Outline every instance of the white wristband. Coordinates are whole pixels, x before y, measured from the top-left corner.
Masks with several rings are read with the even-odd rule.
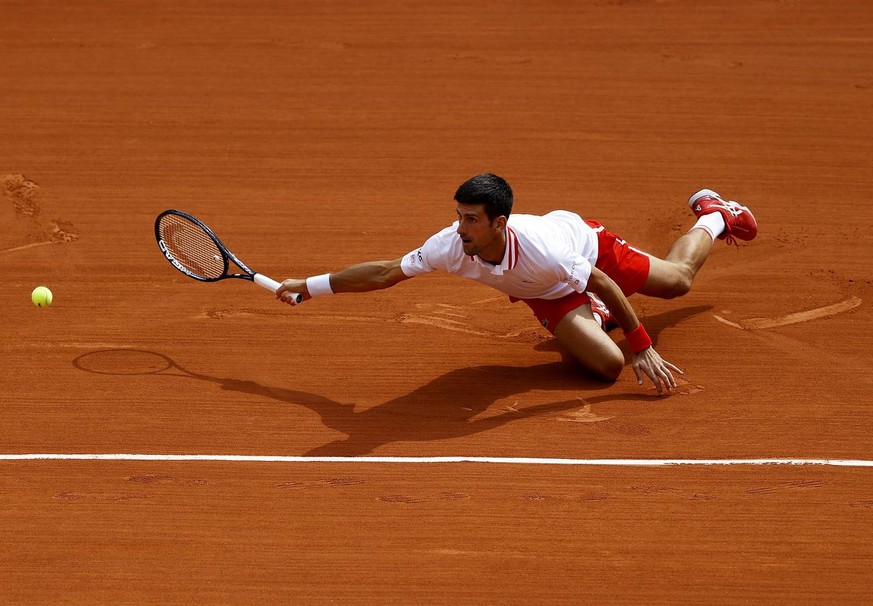
[[[310,296],[313,297],[330,295],[334,294],[330,284],[330,274],[321,274],[323,275],[313,276],[306,279],[306,286]]]

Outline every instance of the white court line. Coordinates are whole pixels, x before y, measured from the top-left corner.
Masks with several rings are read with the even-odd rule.
[[[581,459],[547,458],[481,457],[450,456],[418,457],[366,456],[353,457],[333,456],[296,456],[193,454],[188,455],[182,454],[0,454],[0,461],[41,460],[99,460],[122,461],[191,461],[294,463],[368,463],[413,464],[479,463],[494,464],[535,465],[618,466],[638,467],[683,466],[777,465],[805,465],[855,467],[873,467],[873,460],[818,459],[800,458],[707,459]]]

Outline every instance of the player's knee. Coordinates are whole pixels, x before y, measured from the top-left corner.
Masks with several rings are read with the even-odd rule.
[[[685,295],[691,290],[693,279],[691,272],[677,271],[671,281],[664,298],[677,298]]]
[[[624,360],[623,356],[619,356],[613,359],[610,359],[604,370],[603,375],[610,381],[614,381],[618,379],[624,367]]]
[[[615,356],[605,356],[599,360],[590,369],[597,377],[607,382],[613,382],[617,380],[623,370],[624,364],[624,358],[620,355]]]
[[[686,295],[691,289],[692,285],[692,280],[689,278],[685,278],[678,280],[674,286],[673,295],[674,298]]]

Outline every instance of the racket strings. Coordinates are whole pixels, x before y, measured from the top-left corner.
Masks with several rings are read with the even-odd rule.
[[[217,279],[225,274],[225,262],[222,252],[212,238],[198,225],[181,216],[173,214],[169,214],[162,217],[159,224],[160,235],[167,249],[174,258],[191,272],[208,279]]]

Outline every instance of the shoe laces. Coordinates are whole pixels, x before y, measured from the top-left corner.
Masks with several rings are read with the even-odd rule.
[[[711,206],[721,208],[725,210],[730,213],[734,218],[739,217],[742,213],[744,209],[742,205],[737,202],[733,201],[728,201],[720,200],[720,204],[719,202]]]
[[[726,211],[734,218],[739,217],[745,209],[742,205],[735,201],[726,201],[719,198],[717,203],[712,205],[714,207],[720,208]],[[739,244],[731,233],[730,226],[726,224],[727,235],[726,233],[725,242],[729,245],[733,245],[739,248]]]

